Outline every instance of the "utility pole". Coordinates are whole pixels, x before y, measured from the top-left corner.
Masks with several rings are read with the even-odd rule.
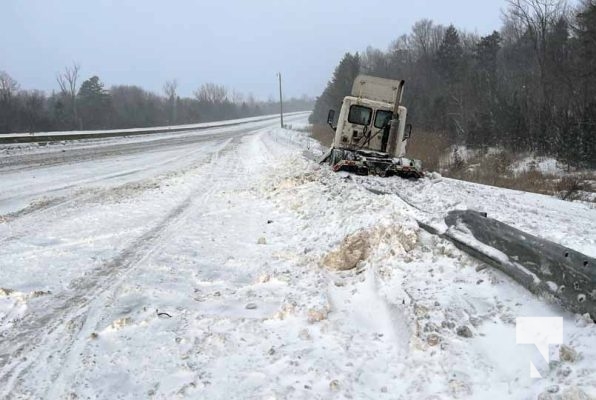
[[[280,107],[280,115],[281,127],[284,128],[283,115],[283,106],[282,87],[282,80],[281,73],[277,73],[279,80],[279,87]]]

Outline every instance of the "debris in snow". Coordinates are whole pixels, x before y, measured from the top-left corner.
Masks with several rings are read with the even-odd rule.
[[[432,322],[428,322],[424,327],[424,332],[437,332],[439,331],[439,327],[434,323]]]
[[[566,345],[562,345],[559,350],[559,354],[560,358],[561,361],[573,363],[577,360],[578,356],[577,352],[572,348],[571,347]]]
[[[90,338],[95,340],[96,339],[99,337],[98,333],[94,332],[92,332],[90,336]]]
[[[438,345],[441,341],[441,337],[437,334],[435,333],[431,333],[427,338],[427,342],[430,346],[434,346]]]
[[[283,304],[280,310],[275,314],[275,318],[280,320],[284,320],[285,318],[294,314],[295,312],[296,305],[291,303],[289,304]]]
[[[111,323],[111,325],[110,325],[113,330],[119,330],[130,324],[132,321],[133,320],[129,317],[125,317],[116,320]]]
[[[327,319],[328,314],[330,309],[326,308],[321,308],[323,309],[310,309],[308,312],[308,322],[311,323],[319,322],[324,320]]]
[[[558,393],[560,389],[558,385],[552,385],[548,387],[546,391],[549,393]]]
[[[0,296],[10,296],[10,294],[14,292],[14,290],[5,288],[0,288]]]
[[[570,366],[566,365],[564,366],[563,366],[557,370],[556,375],[560,377],[568,377],[573,371]]]
[[[443,328],[452,329],[454,329],[456,325],[455,322],[447,320],[446,320],[442,322],[441,325]]]
[[[32,298],[35,298],[43,296],[49,295],[53,292],[49,291],[34,291],[31,295]]]
[[[275,221],[272,220],[269,220],[268,219],[267,224],[271,224]]]
[[[416,304],[414,306],[414,314],[419,318],[423,318],[427,316],[429,311],[427,307],[422,305]]]
[[[338,380],[332,380],[329,384],[330,389],[333,391],[338,391],[340,388],[340,384]]]
[[[267,242],[265,238],[264,237],[260,237],[257,242],[257,244],[262,245],[268,244],[267,243]]]
[[[469,338],[473,337],[473,334],[470,328],[466,325],[462,326],[459,326],[456,331],[458,335],[462,337]]]
[[[257,309],[257,304],[253,303],[250,303],[246,304],[245,308],[249,310],[253,310]]]
[[[170,318],[173,316],[165,312],[158,312],[160,311],[156,309],[156,313],[158,317],[163,318]]]

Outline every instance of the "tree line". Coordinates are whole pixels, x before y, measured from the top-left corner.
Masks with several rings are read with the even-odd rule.
[[[517,151],[530,151],[540,155],[554,156],[572,165],[596,167],[596,0],[584,0],[573,9],[561,0],[509,0],[507,9],[503,14],[503,25],[501,29],[483,37],[460,30],[453,26],[438,25],[427,19],[415,23],[410,32],[394,40],[387,52],[370,47],[361,54],[346,54],[336,68],[332,78],[316,103],[310,122],[319,123],[325,122],[327,109],[339,109],[343,97],[350,93],[353,80],[359,73],[407,81],[404,101],[409,110],[409,118],[418,128],[445,135],[453,142],[475,147],[497,146]]]
[[[92,76],[80,83],[80,66],[75,63],[57,75],[58,90],[48,95],[40,90],[21,90],[17,81],[4,71],[0,71],[0,133],[100,129],[118,129],[195,123],[279,113],[279,102],[274,100],[258,101],[252,95],[246,96],[235,91],[230,91],[224,86],[211,83],[204,84],[194,92],[194,98],[185,98],[178,96],[178,85],[176,80],[167,81],[163,87],[163,94],[156,94],[137,86],[116,85],[106,89],[99,76]],[[304,97],[284,100],[284,112],[312,110],[314,100]]]

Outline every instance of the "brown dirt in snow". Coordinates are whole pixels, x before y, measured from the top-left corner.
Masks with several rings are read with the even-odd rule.
[[[322,261],[322,265],[327,268],[334,270],[344,271],[356,268],[359,263],[368,259],[376,247],[382,244],[388,245],[391,249],[392,255],[409,251],[416,245],[417,240],[417,236],[416,232],[410,230],[406,231],[397,226],[384,226],[380,225],[366,230],[360,230],[350,235],[346,236],[338,248],[332,251],[325,256]]]

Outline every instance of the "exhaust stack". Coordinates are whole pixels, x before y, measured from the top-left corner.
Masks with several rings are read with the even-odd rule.
[[[399,84],[395,99],[393,113],[390,128],[388,148],[388,154],[395,154],[398,141],[399,123],[399,108],[401,105],[405,81],[401,80]]]

